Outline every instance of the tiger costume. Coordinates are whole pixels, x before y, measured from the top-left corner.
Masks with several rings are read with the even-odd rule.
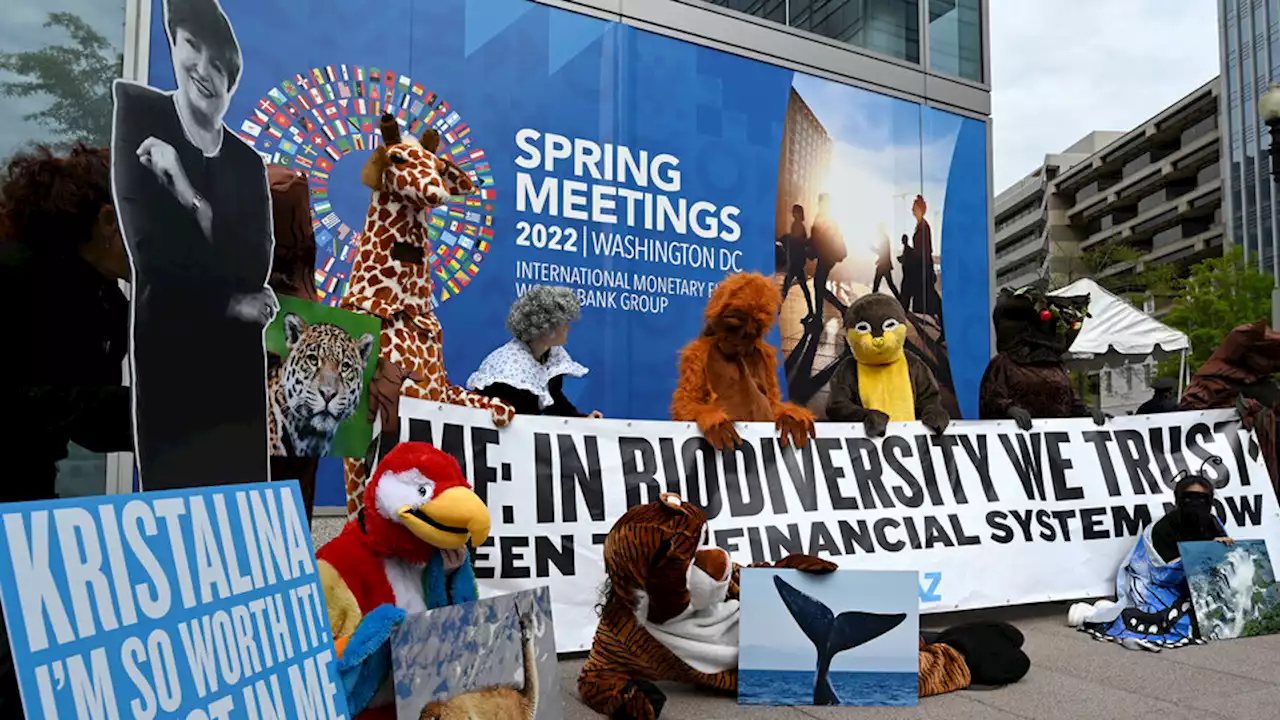
[[[288,353],[284,360],[270,372],[268,383],[269,411],[268,435],[271,455],[287,457],[322,457],[327,454],[338,427],[355,413],[360,404],[366,367],[375,349],[375,339],[373,333],[365,333],[357,340],[341,327],[325,323],[309,324],[297,314],[287,313],[282,320]]]
[[[732,562],[724,550],[709,546],[709,532],[703,511],[671,494],[663,494],[660,500],[631,508],[616,522],[606,538],[603,552],[607,579],[600,621],[588,658],[577,681],[582,703],[605,716],[633,720],[657,720],[667,697],[654,683],[664,681],[696,686],[730,694],[737,693],[737,637],[719,665],[711,654],[685,658],[669,648],[665,629],[696,606],[701,588],[695,586],[696,579],[705,575],[711,582],[728,581],[727,600],[738,600],[741,565]],[[972,680],[964,657],[949,645],[923,643],[920,648],[919,695],[934,695],[967,687]],[[773,565],[758,562],[747,567],[786,568],[825,574],[838,568],[834,563],[809,555],[793,554]],[[724,603],[734,615],[735,636],[737,604]]]

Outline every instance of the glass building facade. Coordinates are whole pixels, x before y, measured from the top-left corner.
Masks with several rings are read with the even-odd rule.
[[[912,64],[927,65],[930,71],[978,82],[983,82],[981,0],[706,0],[713,4],[815,34]]]
[[[1224,137],[1230,140],[1224,145],[1223,168],[1227,177],[1225,198],[1230,242],[1242,245],[1246,256],[1260,268],[1272,274],[1280,285],[1280,271],[1275,260],[1279,246],[1275,182],[1270,177],[1268,129],[1258,116],[1257,101],[1274,81],[1280,80],[1280,9],[1275,2],[1266,0],[1219,0],[1224,98],[1221,109]]]

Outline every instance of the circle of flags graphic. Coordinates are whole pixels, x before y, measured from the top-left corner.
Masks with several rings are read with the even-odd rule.
[[[238,128],[238,134],[268,162],[298,169],[308,173],[313,225],[317,243],[316,287],[319,301],[334,307],[345,293],[365,218],[341,218],[331,206],[329,182],[334,166],[352,153],[360,153],[353,162],[364,162],[364,153],[382,142],[377,126],[383,113],[391,113],[406,131],[416,137],[433,127],[441,136],[440,156],[457,164],[481,187],[477,194],[452,198],[447,205],[433,209],[427,218],[428,250],[434,278],[433,307],[462,291],[476,275],[493,242],[493,210],[496,196],[491,167],[483,149],[473,143],[470,128],[447,102],[409,77],[374,67],[330,65],[299,74],[268,91]]]

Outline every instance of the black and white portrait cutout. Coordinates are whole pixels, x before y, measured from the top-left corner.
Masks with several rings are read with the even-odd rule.
[[[274,241],[266,170],[262,158],[224,125],[223,119],[242,72],[242,55],[229,20],[216,0],[164,0],[164,17],[177,90],[165,91],[123,81],[115,82],[112,154],[114,196],[133,273],[131,362],[137,460],[144,491],[268,480],[269,472],[264,332],[279,307],[268,284]]]

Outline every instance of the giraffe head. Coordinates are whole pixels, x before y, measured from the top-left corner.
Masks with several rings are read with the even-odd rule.
[[[391,193],[410,206],[421,209],[444,205],[451,196],[471,194],[476,188],[475,183],[459,166],[436,155],[439,143],[439,134],[434,130],[427,130],[421,141],[402,135],[396,119],[388,114],[382,117],[380,127],[384,143],[376,148],[362,170],[362,182],[373,190]]]

